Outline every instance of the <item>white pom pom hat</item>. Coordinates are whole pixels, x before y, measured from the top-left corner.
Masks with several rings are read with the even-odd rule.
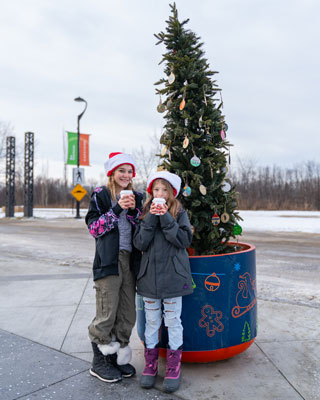
[[[157,171],[149,176],[147,183],[147,192],[152,195],[152,185],[155,180],[159,179],[163,179],[167,181],[172,185],[173,189],[173,193],[175,197],[177,197],[179,193],[181,185],[181,179],[178,175],[171,173],[167,171]]]
[[[109,154],[109,158],[104,164],[104,166],[107,176],[111,176],[113,171],[123,164],[128,164],[132,166],[133,170],[133,177],[135,177],[135,162],[133,158],[130,154],[127,154],[119,152],[114,152],[116,153],[111,153]]]

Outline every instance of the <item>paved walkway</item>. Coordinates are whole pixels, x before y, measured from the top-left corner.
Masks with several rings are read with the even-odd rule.
[[[92,355],[86,327],[94,314],[95,305],[91,274],[93,243],[81,221],[75,220],[55,220],[51,221],[6,219],[0,220],[0,399],[59,399],[89,400],[94,399],[152,399],[156,400],[169,399],[207,400],[211,399],[270,400],[320,399],[320,320],[319,305],[314,300],[319,292],[319,235],[303,267],[294,256],[286,255],[292,268],[296,265],[300,272],[305,267],[313,271],[314,280],[308,287],[308,293],[314,299],[299,301],[286,300],[273,295],[268,299],[264,292],[272,280],[277,278],[277,269],[272,269],[272,255],[266,253],[264,243],[272,241],[272,235],[252,235],[246,240],[257,245],[257,280],[261,279],[263,298],[258,298],[259,332],[255,343],[245,352],[231,359],[207,364],[184,364],[182,369],[183,377],[181,388],[173,395],[166,395],[161,388],[165,365],[162,360],[156,387],[149,391],[139,388],[138,378],[143,367],[143,349],[135,330],[132,336],[133,362],[137,369],[138,376],[116,384],[106,384],[90,376],[88,372]],[[274,260],[279,259],[279,254],[274,256]],[[282,277],[281,283],[287,281]],[[267,271],[274,271],[268,275]]]

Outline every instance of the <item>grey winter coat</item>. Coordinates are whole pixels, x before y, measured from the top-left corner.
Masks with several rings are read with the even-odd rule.
[[[181,210],[177,217],[176,221],[168,211],[162,216],[154,215],[150,213],[143,219],[137,227],[134,235],[133,242],[135,247],[143,252],[140,268],[137,278],[137,293],[143,296],[158,299],[162,299],[182,296],[187,295],[193,292],[192,283],[192,279],[188,255],[186,248],[190,245],[192,238],[191,226],[185,210]]]

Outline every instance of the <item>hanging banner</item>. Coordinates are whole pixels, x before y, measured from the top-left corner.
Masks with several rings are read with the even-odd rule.
[[[67,132],[68,136],[68,148],[67,165],[78,165],[78,134],[73,132]],[[89,166],[89,134],[80,134],[80,161],[79,165]]]
[[[67,164],[72,165],[77,165],[78,157],[78,148],[77,143],[78,145],[77,133],[71,132],[67,132],[68,138],[68,149],[67,160]]]
[[[79,165],[87,166],[91,165],[89,163],[89,134],[80,134],[80,163]]]

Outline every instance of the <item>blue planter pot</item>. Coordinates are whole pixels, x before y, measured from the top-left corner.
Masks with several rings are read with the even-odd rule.
[[[244,243],[237,243],[243,248],[239,252],[210,256],[190,256],[190,263],[195,288],[193,295],[183,296],[182,319],[184,330],[184,339],[182,360],[186,362],[209,362],[229,358],[244,351],[252,344],[257,334],[256,272],[255,247]],[[144,341],[144,326],[145,320],[142,300],[138,295],[137,302],[137,320],[138,334],[141,340]],[[167,329],[162,325],[160,335],[160,346],[165,350],[167,343]]]

